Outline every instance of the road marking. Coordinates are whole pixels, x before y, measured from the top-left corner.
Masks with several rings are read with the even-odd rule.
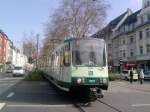
[[[13,96],[14,96],[14,94],[16,93],[12,92],[8,94],[7,98],[9,98]]]
[[[150,106],[150,104],[134,104],[130,106],[135,107],[141,107],[146,106]]]
[[[15,84],[12,83],[4,83],[0,84],[1,85],[5,86],[10,85],[11,86]]]
[[[73,105],[71,104],[67,104],[65,105],[7,105],[7,107],[35,107],[46,108],[44,107],[53,108],[60,108],[73,107]]]
[[[4,81],[15,80],[19,80],[24,78],[2,78],[4,79],[0,79],[0,81]]]
[[[7,103],[0,103],[0,112],[6,104]]]

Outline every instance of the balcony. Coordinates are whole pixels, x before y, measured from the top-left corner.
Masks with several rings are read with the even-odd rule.
[[[137,55],[136,58],[137,61],[150,60],[150,54],[145,54],[141,55]]]
[[[136,56],[130,56],[132,57],[127,57],[127,60],[130,61],[136,61]]]

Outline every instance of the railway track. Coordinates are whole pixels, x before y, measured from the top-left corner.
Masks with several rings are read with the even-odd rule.
[[[122,111],[111,105],[105,102],[100,100],[101,99],[97,99],[97,101],[106,106],[117,112],[122,112]]]
[[[79,110],[79,112],[87,112],[87,111],[83,109],[82,105],[76,103],[72,104],[75,105],[73,106]]]
[[[80,103],[73,103],[74,107],[77,108],[78,111],[80,112],[90,112],[90,111],[88,111],[88,109],[87,110],[85,109],[86,107],[88,107],[87,105],[81,104]],[[96,101],[106,106],[109,108],[115,111],[115,112],[122,112],[122,110],[120,110],[118,108],[114,107],[113,105],[106,103],[107,102],[101,101],[101,99],[98,99]],[[92,107],[92,106],[91,106]],[[84,107],[85,107],[85,108]]]
[[[122,112],[122,111],[111,105],[105,102],[100,100],[101,99],[97,99],[98,102],[104,105],[117,112]],[[87,110],[86,110],[82,107],[85,107],[79,104],[73,104],[75,108],[77,108],[79,112],[91,112]]]

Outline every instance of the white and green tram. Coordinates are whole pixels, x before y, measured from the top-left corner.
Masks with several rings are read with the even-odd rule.
[[[60,45],[55,49],[49,58],[49,65],[46,70],[48,73],[46,77],[49,80],[53,83],[59,88],[66,91],[74,91],[79,90],[82,94],[82,91],[89,90],[99,91],[100,90],[107,90],[109,81],[108,78],[108,68],[107,64],[106,47],[105,41],[103,39],[91,38],[73,38],[65,40],[61,45]]]

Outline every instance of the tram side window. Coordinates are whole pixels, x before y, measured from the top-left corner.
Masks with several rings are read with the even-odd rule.
[[[60,67],[63,67],[64,66],[63,61],[63,49],[61,49],[60,54]]]
[[[106,66],[106,54],[105,49],[104,47],[103,54],[103,66]]]
[[[53,71],[54,65],[54,55],[52,55],[51,60],[51,65]]]
[[[55,57],[55,65],[56,69],[58,69],[60,64],[58,63],[60,63],[59,52],[56,52]]]
[[[64,51],[64,55],[63,60],[64,66],[70,66],[70,45],[68,44],[66,45],[65,46]]]

